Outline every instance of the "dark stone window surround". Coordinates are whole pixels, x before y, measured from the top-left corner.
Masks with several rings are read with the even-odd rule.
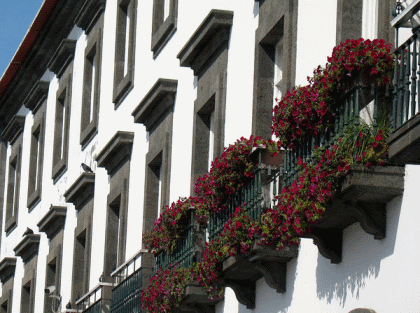
[[[43,81],[38,81],[33,88],[25,101],[25,106],[30,109],[31,109],[34,115],[34,121],[31,132],[32,135],[31,140],[31,146],[30,157],[29,172],[28,193],[27,206],[29,210],[33,209],[41,199],[43,165],[45,141],[45,117],[46,103],[48,94],[49,82]]]
[[[73,203],[77,212],[77,224],[75,230],[75,237],[73,259],[72,287],[71,298],[71,302],[73,306],[77,300],[89,291],[90,261],[91,256],[92,234],[92,225],[94,198],[95,173],[82,173],[79,177],[69,188],[64,195],[66,200],[66,202]]]
[[[0,280],[2,284],[2,294],[0,300],[0,306],[2,306],[7,302],[7,311],[1,308],[0,309],[6,313],[12,313],[13,286],[14,282],[14,276],[16,264],[16,257],[5,257],[0,263]]]
[[[177,57],[180,61],[180,66],[189,67],[194,70],[194,75],[198,77],[197,88],[197,98],[194,103],[193,140],[191,183],[191,192],[193,192],[193,185],[196,179],[207,172],[209,160],[210,130],[210,119],[213,119],[212,123],[214,126],[214,139],[213,154],[211,158],[218,156],[223,151],[224,145],[225,112],[226,102],[227,65],[228,59],[228,46],[233,19],[233,12],[229,11],[211,10],[207,16],[180,52]]]
[[[157,219],[159,210],[158,203],[160,194],[160,207],[169,204],[170,180],[172,141],[173,115],[177,88],[177,80],[165,79],[159,78],[137,107],[132,113],[135,123],[141,123],[145,125],[146,129],[149,133],[149,151],[146,156],[145,192],[143,218],[143,232],[151,230],[156,219]],[[161,187],[159,191],[159,180],[161,183]]]
[[[116,31],[115,54],[114,68],[113,101],[115,110],[120,105],[122,101],[133,87],[134,81],[135,48],[137,5],[137,0],[118,0],[117,9],[117,24]],[[129,18],[130,24],[128,30],[129,34],[126,34],[127,9],[130,14]],[[128,38],[128,46],[127,61],[125,58],[125,49],[126,45],[125,42]],[[124,69],[125,65],[127,69],[127,72],[124,76]]]
[[[22,240],[14,249],[15,255],[21,257],[23,261],[24,265],[24,276],[22,280],[21,313],[34,313],[35,289],[36,284],[37,268],[38,252],[40,240],[40,234],[30,234],[25,236]]]
[[[60,294],[61,286],[62,258],[64,228],[67,208],[63,206],[51,206],[51,207],[44,217],[41,219],[37,225],[40,232],[45,232],[49,241],[49,253],[47,256],[45,286],[47,287],[53,285],[56,287],[56,294]],[[44,312],[48,312],[51,310],[52,300],[49,296],[45,294],[44,299]]]
[[[87,0],[84,4],[79,14],[76,18],[75,22],[77,26],[84,30],[88,35],[92,29],[96,24],[100,17],[101,18],[106,6],[106,0]]]
[[[283,1],[280,3],[274,0],[266,0],[259,3],[259,24],[256,32],[255,45],[254,82],[254,91],[252,125],[252,134],[266,138],[271,138],[271,122],[273,103],[274,87],[273,85],[274,75],[276,46],[281,39],[283,42],[283,75],[281,87],[282,94],[295,85],[296,66],[296,53],[298,5],[296,1]]]
[[[178,0],[170,0],[169,7],[169,13],[168,17],[164,21],[164,8],[165,0],[154,0],[153,5],[152,37],[151,40],[151,49],[153,52],[153,58],[156,58],[175,32],[177,27]]]
[[[105,281],[112,282],[111,273],[125,261],[126,236],[127,228],[128,200],[129,182],[131,158],[132,146],[135,133],[118,131],[111,139],[98,155],[97,160],[98,167],[105,167],[110,177],[110,191],[107,197],[107,205],[105,243],[104,268],[103,272],[105,277]]]
[[[83,150],[97,133],[98,122],[99,118],[100,88],[102,60],[102,44],[103,22],[103,13],[105,5],[105,1],[100,1],[94,6],[95,1],[86,2],[87,10],[80,13],[85,13],[80,18],[79,24],[86,29],[87,41],[87,45],[85,49],[85,56],[83,92],[81,118],[81,123],[80,142]],[[95,23],[89,23],[88,17],[94,16],[95,20]],[[95,66],[93,69],[92,60],[94,58]],[[94,75],[94,80],[92,83],[92,75]],[[95,92],[92,98],[92,90]],[[90,111],[92,107],[93,112]],[[91,102],[93,99],[93,105]]]
[[[22,135],[24,126],[25,118],[24,116],[14,116],[4,130],[2,134],[3,139],[9,142],[12,151],[9,159],[8,188],[6,202],[6,214],[5,227],[6,235],[10,234],[11,232],[17,225],[19,209],[20,180],[21,170],[22,146]]]
[[[6,180],[6,173],[7,151],[7,142],[0,136],[0,233],[1,234],[2,230],[3,220],[4,199]],[[1,246],[1,237],[2,237],[0,234],[0,246]],[[1,133],[1,126],[0,128],[0,135]]]
[[[56,101],[54,135],[52,178],[55,184],[67,169],[68,161],[69,137],[69,132],[71,108],[72,78],[73,65],[72,63],[74,56],[76,44],[75,40],[64,39],[55,53],[48,66],[49,69],[56,74],[59,80],[59,87],[56,94]]]

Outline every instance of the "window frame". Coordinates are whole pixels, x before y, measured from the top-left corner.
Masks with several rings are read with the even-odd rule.
[[[154,0],[153,3],[152,31],[151,42],[151,50],[153,53],[154,60],[159,54],[171,38],[176,31],[177,27],[178,5],[178,0],[169,0],[169,14],[165,20],[164,13],[165,0]]]

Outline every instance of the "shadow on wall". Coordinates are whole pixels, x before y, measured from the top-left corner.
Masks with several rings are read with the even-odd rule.
[[[381,261],[394,253],[395,244],[399,221],[402,201],[402,196],[393,200],[387,207],[386,239],[380,240],[374,240],[373,236],[364,232],[358,223],[351,226],[344,231],[343,238],[343,258],[341,263],[336,265],[332,264],[318,253],[318,264],[316,272],[317,286],[317,295],[320,300],[327,300],[328,304],[334,301],[339,301],[340,306],[344,307],[348,296],[359,299],[360,293],[364,288],[367,281],[378,278],[380,270]]]
[[[276,290],[268,286],[263,278],[256,282],[256,298],[255,309],[251,310],[247,309],[245,305],[239,304],[238,313],[287,313],[291,305],[294,292],[294,287],[296,278],[297,270],[297,260],[296,258],[287,263],[286,289],[286,293],[277,293]]]

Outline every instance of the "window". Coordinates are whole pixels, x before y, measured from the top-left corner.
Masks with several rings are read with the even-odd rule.
[[[177,88],[177,81],[168,79],[160,78],[153,86],[142,100],[139,105],[132,113],[135,122],[144,124],[149,136],[149,151],[146,156],[145,193],[143,219],[143,232],[150,231],[153,227],[155,221],[160,213],[161,208],[169,203],[170,178],[172,142],[173,110]]]
[[[260,136],[264,138],[271,138],[271,123],[273,103],[273,98],[281,99],[286,90],[294,86],[295,76],[297,25],[297,5],[293,2],[283,2],[279,3],[274,0],[267,0],[259,3],[259,25],[256,31],[256,50],[254,68],[254,87],[253,118],[252,131],[253,135]]]
[[[92,238],[92,221],[94,201],[95,173],[82,173],[79,177],[69,188],[65,193],[64,196],[67,202],[73,203],[77,212],[77,223],[74,234],[73,272],[71,298],[71,303],[74,307],[76,301],[79,299],[89,291],[90,261]]]
[[[102,37],[103,18],[101,18],[88,35],[88,42],[85,51],[84,79],[83,88],[83,93],[81,119],[81,125],[80,142],[83,150],[96,134],[97,130],[99,113],[100,93],[101,65]]]
[[[107,217],[105,239],[105,252],[103,273],[105,277],[105,281],[111,281],[111,273],[125,261],[126,237],[127,221],[128,199],[128,188],[130,171],[131,155],[134,134],[130,132],[117,132],[98,155],[97,160],[99,167],[105,167],[110,177],[110,192],[107,198]]]
[[[6,257],[0,262],[0,278],[2,285],[2,289],[0,301],[0,313],[12,313],[12,302],[13,290],[14,278],[16,263],[16,258]]]
[[[35,288],[34,279],[33,279],[29,281],[24,285],[23,285],[21,293],[21,313],[33,313],[34,311],[34,302]]]
[[[19,208],[20,179],[21,171],[22,139],[22,134],[24,125],[25,117],[21,116],[14,116],[5,129],[2,134],[2,137],[8,142],[11,149],[11,153],[9,157],[8,168],[7,185],[5,230],[8,235],[17,225]]]
[[[166,44],[170,39],[176,30],[177,22],[178,0],[154,0],[153,5],[153,14],[152,37],[151,49],[153,52],[153,56],[155,59]]]
[[[113,101],[115,105],[116,109],[131,89],[133,86],[134,74],[135,36],[137,0],[118,0],[117,16],[116,37],[114,71],[114,84]]]
[[[181,65],[192,68],[197,79],[197,98],[194,103],[193,142],[191,184],[192,190],[194,183],[198,177],[204,175],[208,170],[214,157],[222,153],[224,146],[224,140],[227,74],[228,50],[228,44],[230,36],[230,29],[233,22],[233,12],[228,11],[212,10],[204,20],[178,55]]]
[[[76,44],[75,40],[64,39],[61,43],[47,67],[56,74],[59,81],[59,87],[56,94],[55,121],[54,132],[54,138],[52,178],[55,184],[67,169],[69,142],[69,129],[71,108],[72,78],[73,65],[72,63],[75,51]]]
[[[31,149],[29,171],[28,194],[27,206],[30,211],[41,199],[42,181],[42,177],[44,146],[44,136],[45,114],[44,110],[42,110],[37,112],[31,132],[32,133],[31,140]]]

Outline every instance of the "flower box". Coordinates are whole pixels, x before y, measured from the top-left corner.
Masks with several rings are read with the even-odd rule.
[[[298,255],[298,247],[294,246],[286,247],[281,250],[277,250],[272,246],[259,245],[255,243],[248,254],[227,258],[223,263],[223,270],[222,278],[225,284],[233,289],[239,302],[247,306],[248,309],[255,308],[255,290],[256,280],[264,277],[266,282],[270,287],[275,289],[280,293],[286,292],[286,281],[287,263]]]
[[[395,166],[376,166],[369,168],[359,165],[353,166],[351,170],[340,185],[340,191],[325,212],[322,219],[311,227],[311,232],[302,236],[308,238],[313,238],[319,249],[320,254],[331,260],[331,263],[340,263],[342,258],[342,233],[345,228],[358,221],[363,229],[366,233],[373,235],[375,239],[383,239],[386,235],[386,204],[394,198],[402,194],[404,189],[404,168]]]
[[[187,282],[186,291],[181,304],[179,308],[174,312],[178,313],[199,312],[208,313],[215,312],[215,305],[220,302],[224,300],[224,298],[217,298],[209,299],[206,290],[197,282],[191,280]]]

